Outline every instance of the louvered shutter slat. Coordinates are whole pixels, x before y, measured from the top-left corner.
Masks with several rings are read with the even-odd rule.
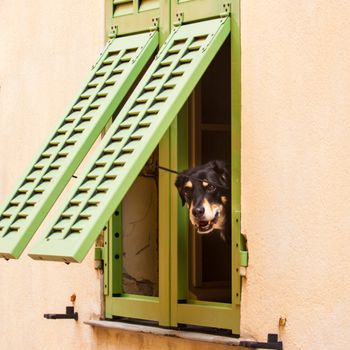
[[[71,200],[67,201],[63,211],[71,209],[72,216],[63,222],[58,215],[49,226],[46,232],[33,248],[29,255],[35,259],[58,260],[68,262],[79,262],[84,258],[100,231],[119,204],[171,123],[228,35],[230,30],[229,19],[216,19],[208,21],[181,26],[173,31],[169,39],[149,68],[135,90],[118,115],[93,156],[85,174],[73,193],[73,200],[80,196],[72,209]],[[63,229],[58,237],[52,228],[59,223]],[[79,189],[88,187],[88,191],[81,195]],[[88,211],[89,215],[80,215]]]
[[[96,139],[120,103],[150,57],[158,45],[158,32],[133,35],[114,39],[109,42],[104,50],[102,55],[91,72],[87,82],[82,89],[42,150],[34,161],[14,192],[5,203],[0,211],[0,257],[7,258],[18,258],[53,204]],[[33,206],[24,220],[20,213],[27,204]]]

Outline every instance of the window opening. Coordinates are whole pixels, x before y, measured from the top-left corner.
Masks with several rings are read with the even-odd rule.
[[[190,102],[189,131],[189,158],[190,166],[196,166],[215,159],[225,160],[229,165],[231,157],[231,118],[230,49],[230,37],[228,37],[223,45],[203,76],[192,95]],[[190,224],[189,231],[189,267],[189,298],[198,300],[231,303],[231,246],[222,240],[218,232],[214,232],[208,235],[200,235],[196,233]]]
[[[158,264],[158,181],[155,169],[151,164],[155,164],[157,157],[157,152],[154,153],[147,164],[137,178],[125,197],[122,204],[122,228],[123,236],[122,279],[123,293],[148,296],[158,296],[158,283],[159,277]]]
[[[120,259],[121,269],[121,292],[125,294],[149,296],[159,297],[158,288],[159,274],[158,251],[159,253],[158,239],[158,175],[154,166],[157,162],[158,158],[158,147],[149,159],[146,164],[125,196],[120,207],[121,219],[121,235],[118,237],[121,241],[121,251],[117,250],[116,254],[121,253],[117,260]],[[155,57],[154,53],[151,58],[144,67],[141,73],[134,83],[129,92],[124,99],[124,103],[126,102]],[[123,107],[121,106],[114,112],[113,121]]]

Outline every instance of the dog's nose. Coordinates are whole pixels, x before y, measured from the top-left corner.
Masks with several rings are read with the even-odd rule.
[[[192,214],[196,217],[201,217],[204,213],[205,210],[203,206],[199,207],[197,207],[192,209]]]

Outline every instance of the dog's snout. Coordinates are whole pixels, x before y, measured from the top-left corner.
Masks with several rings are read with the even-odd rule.
[[[204,214],[205,210],[206,209],[202,206],[198,207],[192,209],[192,213],[196,218],[197,216],[197,218],[202,216]]]

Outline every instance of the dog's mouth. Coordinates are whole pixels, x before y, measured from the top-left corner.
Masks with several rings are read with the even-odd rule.
[[[202,220],[198,222],[195,226],[197,230],[197,233],[202,234],[207,234],[214,230],[213,226],[217,223],[219,216],[219,211],[217,211],[215,215],[214,219],[207,221]]]

